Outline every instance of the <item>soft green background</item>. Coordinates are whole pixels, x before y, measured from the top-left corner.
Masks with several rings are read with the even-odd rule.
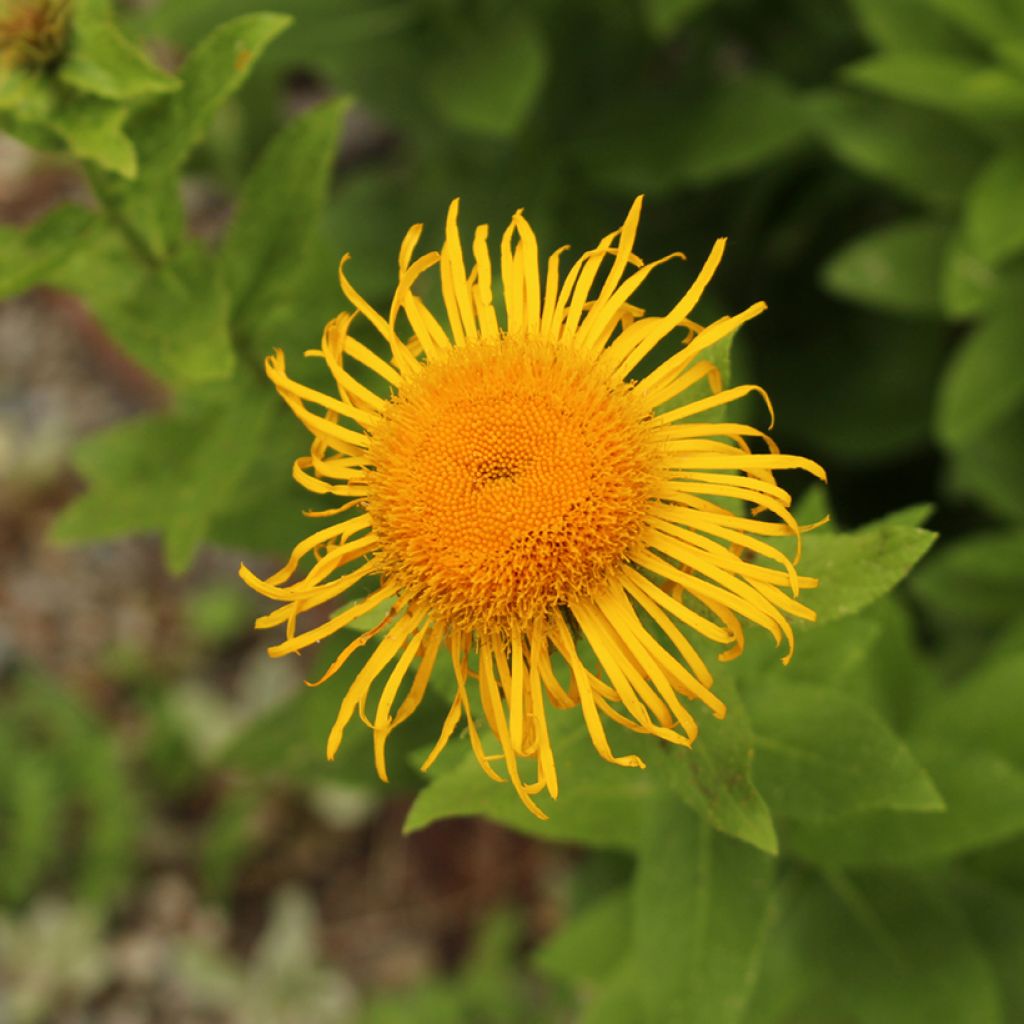
[[[644,745],[645,774],[601,764],[572,714],[553,722],[563,794],[545,825],[482,776],[461,743],[454,743],[427,783],[402,765],[440,726],[440,701],[395,738],[396,784],[384,793],[373,779],[367,738],[354,730],[334,766],[319,757],[342,682],[286,700],[198,751],[169,681],[151,688],[149,745],[127,750],[105,720],[62,685],[23,666],[0,692],[0,890],[8,906],[0,958],[53,889],[101,912],[99,931],[75,940],[102,949],[102,924],[131,898],[147,818],[174,794],[226,773],[244,782],[201,825],[196,854],[211,901],[229,896],[251,819],[270,788],[356,787],[374,802],[418,789],[405,828],[476,813],[548,841],[579,845],[561,924],[524,958],[514,920],[497,916],[460,972],[400,995],[369,993],[352,1012],[305,1010],[302,1021],[555,1021],[730,1024],[1024,1021],[1024,296],[1024,2],[1020,0],[531,0],[292,0],[260,14],[245,0],[172,0],[115,16],[101,0],[78,0],[70,53],[55,69],[7,73],[0,82],[0,127],[82,168],[97,202],[57,207],[28,228],[0,227],[0,297],[45,284],[77,295],[122,349],[174,395],[168,411],[138,417],[82,441],[75,462],[88,490],[59,515],[52,542],[81,544],[136,533],[158,534],[169,573],[185,573],[206,544],[280,555],[306,528],[287,466],[306,442],[260,374],[262,355],[280,345],[294,361],[341,305],[334,267],[351,250],[353,280],[378,302],[387,298],[404,229],[420,220],[435,244],[449,199],[463,197],[463,224],[503,225],[522,206],[547,248],[570,241],[576,252],[619,224],[635,193],[648,196],[638,249],[648,259],[682,247],[688,270],[670,265],[642,296],[652,311],[666,307],[719,234],[730,238],[726,264],[703,303],[705,319],[764,297],[770,309],[734,343],[731,376],[770,389],[780,443],[827,466],[832,487],[801,495],[806,519],[830,506],[836,522],[807,538],[805,571],[821,578],[818,625],[800,628],[791,666],[759,642],[717,674],[731,711],[723,724],[708,719],[693,752]],[[242,638],[251,606],[228,582],[195,598],[197,633],[210,649]],[[292,963],[269,938],[249,965],[215,961],[224,1007]],[[178,188],[184,174],[230,202],[228,226],[212,243],[186,221]],[[298,956],[293,971],[308,989],[331,984]],[[172,75],[143,54],[154,42],[176,57]],[[61,852],[72,817],[77,848]]]

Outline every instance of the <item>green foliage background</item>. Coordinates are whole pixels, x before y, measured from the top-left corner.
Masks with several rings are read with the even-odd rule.
[[[203,836],[212,897],[227,890],[262,786],[359,785],[379,799],[415,791],[407,831],[453,816],[481,815],[521,832],[581,848],[564,922],[522,964],[513,928],[499,918],[461,974],[367,1003],[364,1019],[737,1024],[1024,1021],[1024,472],[1024,2],[1020,0],[636,0],[290,0],[258,13],[247,0],[166,0],[140,12],[116,12],[104,0],[75,0],[70,50],[55,67],[0,71],[0,128],[80,166],[96,202],[58,206],[29,227],[0,227],[0,298],[43,285],[76,294],[118,345],[173,396],[166,410],[137,417],[81,441],[75,463],[88,489],[59,515],[52,541],[81,544],[137,533],[158,534],[169,573],[184,573],[205,544],[280,555],[302,534],[304,504],[288,468],[306,441],[261,375],[261,357],[278,345],[294,360],[341,307],[334,268],[347,250],[356,283],[376,301],[388,297],[400,237],[417,220],[436,243],[448,200],[463,196],[463,224],[502,224],[523,206],[546,246],[584,246],[619,223],[634,193],[648,195],[639,248],[648,259],[680,247],[699,260],[718,234],[731,238],[726,264],[704,304],[715,312],[767,298],[770,310],[732,346],[732,377],[764,383],[776,403],[779,442],[824,463],[833,486],[802,496],[805,519],[829,506],[838,524],[807,537],[805,570],[821,577],[817,624],[801,628],[791,666],[757,643],[715,676],[731,710],[724,723],[708,722],[694,751],[647,749],[644,774],[600,763],[573,715],[552,721],[563,791],[549,823],[535,821],[456,744],[426,781],[410,769],[380,793],[365,738],[353,732],[335,765],[319,761],[338,689],[299,693],[244,726],[214,759],[168,773],[183,742],[162,692],[152,695],[151,782],[141,786],[102,720],[54,681],[20,677],[3,691],[0,894],[17,911],[54,880],[52,838],[70,813],[82,824],[72,877],[76,896],[110,913],[129,884],[149,789],[189,785],[188,773],[231,771],[245,780]],[[231,204],[228,225],[212,243],[187,222],[179,189],[183,177],[202,177]],[[431,707],[396,740],[396,764],[430,741],[441,712]],[[643,298],[655,310],[679,287],[667,271]],[[172,74],[146,56],[154,40],[183,56]]]

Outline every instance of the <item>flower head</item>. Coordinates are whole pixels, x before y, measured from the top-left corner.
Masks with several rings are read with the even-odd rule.
[[[69,26],[71,0],[0,0],[0,70],[4,67],[44,67],[56,61],[66,50]]]
[[[353,309],[327,324],[319,351],[335,382],[337,394],[324,394],[289,378],[281,351],[267,359],[267,375],[313,437],[310,454],[295,461],[294,477],[311,492],[343,499],[334,523],[299,544],[285,568],[265,581],[241,567],[246,583],[282,605],[256,622],[260,629],[286,625],[286,638],[268,650],[284,656],[336,635],[375,610],[380,622],[344,643],[318,686],[370,641],[375,647],[346,690],[326,748],[332,758],[356,712],[374,732],[377,770],[385,779],[384,741],[419,706],[443,647],[453,661],[457,690],[426,770],[463,722],[481,768],[497,780],[504,771],[531,812],[544,816],[532,797],[542,789],[557,797],[556,767],[548,732],[549,708],[581,713],[598,755],[619,765],[644,767],[638,755],[612,753],[602,719],[688,747],[698,733],[687,703],[700,701],[721,718],[726,708],[712,692],[712,675],[690,638],[696,634],[722,646],[721,659],[741,653],[746,622],[760,626],[792,651],[791,617],[814,618],[797,594],[816,582],[796,573],[800,531],[773,471],[800,467],[823,479],[821,467],[806,458],[783,455],[765,432],[742,423],[702,421],[702,415],[753,392],[768,397],[753,384],[725,389],[707,351],[765,308],[761,302],[703,328],[690,317],[724,252],[721,239],[680,301],[664,316],[646,316],[630,299],[658,262],[645,264],[632,252],[642,204],[638,198],[623,225],[561,275],[559,249],[541,270],[535,234],[518,212],[499,243],[504,323],[495,308],[486,226],[477,227],[467,273],[453,202],[441,251],[413,257],[422,227],[411,228],[401,248],[396,292],[386,316],[371,308],[340,270],[341,286]],[[439,269],[446,317],[438,320],[413,290],[418,278],[436,265]],[[350,590],[361,595],[330,618],[299,631],[299,615],[339,603]],[[649,373],[637,369],[659,346],[670,351]],[[786,535],[797,538],[793,559],[770,542]],[[365,328],[380,340],[357,340]]]

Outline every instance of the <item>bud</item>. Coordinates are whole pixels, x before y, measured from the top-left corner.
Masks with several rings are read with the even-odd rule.
[[[71,0],[0,0],[0,68],[43,68],[55,63],[65,52],[68,41]]]

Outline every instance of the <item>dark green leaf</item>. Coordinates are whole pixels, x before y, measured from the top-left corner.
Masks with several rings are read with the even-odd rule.
[[[995,268],[977,254],[965,238],[953,236],[946,249],[941,282],[941,303],[944,314],[953,320],[976,316],[994,301],[1000,282]]]
[[[886,594],[904,578],[934,543],[937,535],[931,531],[881,520],[848,533],[834,535],[812,532],[804,539],[804,556],[800,566],[802,572],[819,580],[819,589],[808,592],[805,601],[818,612],[818,623],[824,623],[856,613]]]
[[[928,0],[901,0],[895,3],[890,0],[849,0],[859,26],[866,38],[879,47],[903,52],[918,51],[969,54],[973,51],[951,20],[941,15]]]
[[[932,315],[939,313],[940,273],[949,230],[944,225],[927,220],[912,220],[891,224],[858,237],[830,258],[822,270],[822,284],[835,295],[869,306],[897,313]]]
[[[500,138],[512,135],[519,131],[537,101],[547,71],[548,57],[546,40],[528,11],[512,6],[492,21],[470,28],[459,24],[445,41],[436,42],[427,56],[425,71],[426,95],[441,116],[456,128],[477,135]]]
[[[645,24],[653,37],[660,40],[667,40],[677,33],[685,24],[714,2],[714,0],[642,0],[641,9]]]
[[[624,887],[600,897],[592,903],[575,912],[534,954],[533,963],[541,971],[549,976],[569,982],[604,981],[622,958],[631,934],[631,900],[629,890]]]
[[[834,691],[761,680],[748,687],[748,700],[756,738],[755,779],[773,811],[780,816],[814,820],[825,820],[882,808],[923,812],[943,810],[943,803],[932,782],[904,744],[874,711]]]
[[[1018,403],[1014,408],[994,422],[987,430],[973,438],[970,444],[956,450],[950,472],[949,488],[951,492],[973,498],[997,516],[1016,522],[1024,521],[1024,475],[1020,471],[1020,439],[1024,434],[1024,405]]]
[[[716,829],[772,854],[779,852],[771,812],[753,782],[751,772],[754,753],[754,737],[744,705],[730,679],[723,673],[716,683],[716,692],[726,703],[729,712],[724,720],[718,722],[707,712],[696,711],[701,733],[691,749],[672,747],[650,766],[650,772]]]

